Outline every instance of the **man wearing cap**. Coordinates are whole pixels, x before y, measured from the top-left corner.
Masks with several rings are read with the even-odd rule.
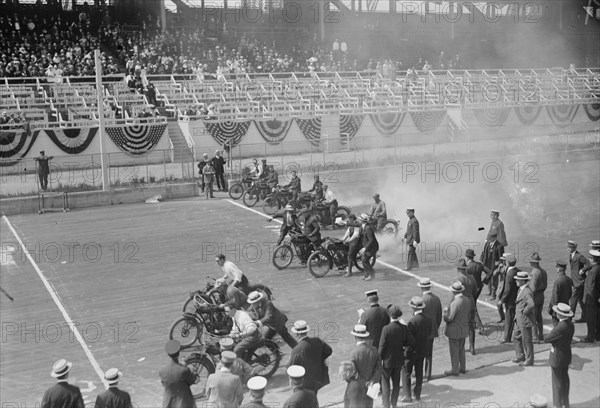
[[[219,370],[214,373],[209,375],[206,385],[206,394],[208,398],[208,402],[213,406],[223,408],[235,408],[239,407],[243,399],[244,393],[241,380],[239,376],[232,373],[231,369],[237,355],[231,351],[223,351],[221,354],[221,366]]]
[[[218,293],[223,302],[220,306],[222,307],[226,305],[232,305],[238,309],[244,309],[247,305],[247,295],[242,291],[231,284],[228,284],[226,280],[222,278],[220,278],[215,281],[214,287],[206,294],[209,295],[214,292]]]
[[[202,170],[203,180],[204,178],[204,183],[206,187],[205,192],[205,197],[206,199],[210,198],[214,198],[213,191],[213,186],[215,174],[215,170],[212,164],[212,161],[207,161],[204,166]]]
[[[421,297],[425,305],[423,312],[432,323],[432,329],[428,338],[427,345],[427,352],[425,360],[425,376],[429,382],[432,377],[432,368],[433,346],[435,338],[439,337],[439,330],[442,320],[442,307],[440,298],[431,291],[432,284],[429,278],[421,278],[417,285],[422,290]]]
[[[569,304],[574,314],[576,314],[577,304],[579,303],[582,309],[581,318],[575,321],[575,323],[580,323],[585,321],[585,309],[583,303],[583,293],[585,277],[582,270],[589,265],[589,260],[578,251],[577,250],[577,244],[573,241],[568,241],[569,260],[570,270],[570,276],[573,283],[573,288],[571,297],[569,301]]]
[[[289,188],[292,193],[292,201],[296,202],[298,198],[298,195],[301,191],[301,179],[297,176],[297,172],[295,170],[291,172],[292,176],[289,183],[283,186],[285,188]]]
[[[261,340],[260,332],[257,325],[249,314],[243,310],[236,309],[234,305],[225,305],[225,311],[229,317],[233,319],[233,326],[230,335],[237,343],[234,349],[236,355],[241,358],[244,355],[245,351],[257,344]]]
[[[508,255],[506,261],[508,266],[504,283],[504,287],[502,293],[498,302],[498,306],[505,306],[504,339],[500,342],[503,344],[511,342],[514,326],[516,302],[518,291],[517,281],[514,279],[520,271],[516,266],[516,258],[512,255]]]
[[[339,207],[337,199],[334,193],[329,189],[328,185],[323,185],[324,198],[323,199],[325,203],[329,206],[330,217],[331,221],[331,227],[334,228],[335,226],[336,215]]]
[[[305,388],[312,390],[316,395],[320,388],[330,383],[328,368],[326,361],[328,357],[332,355],[332,348],[322,340],[316,337],[312,338],[308,337],[309,327],[305,321],[300,320],[295,322],[291,330],[296,334],[298,341],[297,346],[292,350],[288,366],[298,365],[303,367],[306,371],[306,378],[304,384]]]
[[[120,389],[117,386],[122,374],[117,368],[111,368],[105,372],[104,376],[109,388],[97,396],[95,403],[94,408],[132,408],[130,394]]]
[[[462,283],[464,288],[463,295],[469,299],[472,307],[469,317],[469,337],[470,351],[473,356],[475,353],[475,320],[476,306],[475,299],[477,295],[477,284],[474,277],[468,274],[467,269],[466,261],[462,258],[457,265],[458,274],[456,280]]]
[[[552,307],[557,317],[558,323],[546,337],[544,342],[552,344],[549,357],[549,362],[552,372],[553,406],[558,407],[570,407],[569,402],[570,380],[568,372],[569,366],[572,360],[571,344],[574,333],[574,326],[571,319],[574,315],[569,305],[565,303],[559,303]]]
[[[372,226],[368,221],[368,215],[363,213],[361,215],[359,220],[361,224],[361,244],[364,249],[361,262],[362,262],[364,270],[364,276],[360,279],[368,281],[374,277],[374,271],[371,260],[376,258],[377,251],[379,250],[379,245]]]
[[[497,235],[497,239],[502,246],[507,247],[508,245],[507,241],[503,222],[499,218],[499,211],[495,210],[491,210],[490,215],[491,223],[487,238],[488,242],[491,238],[491,235],[495,233]]]
[[[215,155],[211,161],[212,165],[214,169],[217,186],[221,191],[227,191],[227,186],[224,177],[224,169],[226,161],[221,155],[219,150],[215,150]]]
[[[539,264],[541,258],[538,252],[534,252],[531,257],[530,262],[532,269],[530,273],[531,280],[529,284],[530,287],[533,292],[535,307],[535,323],[533,331],[533,336],[534,342],[540,343],[543,342],[544,337],[542,311],[544,302],[544,293],[547,287],[547,273]]]
[[[240,377],[240,379],[244,384],[254,373],[254,369],[247,362],[240,358],[236,356],[236,357],[232,364],[230,369],[231,373],[236,375]],[[234,340],[228,337],[226,337],[219,340],[220,349],[223,351],[233,351],[234,345]],[[223,366],[221,362],[219,362],[216,367],[216,371],[219,371],[222,366]]]
[[[188,367],[179,363],[179,356],[181,347],[179,342],[175,340],[171,340],[165,345],[165,350],[171,359],[168,364],[159,371],[159,375],[164,388],[163,401],[162,408],[170,408],[189,407],[196,408],[195,400],[189,387],[194,384],[196,380],[195,376]]]
[[[585,310],[585,315],[587,327],[587,335],[582,341],[592,343],[596,340],[600,340],[600,255],[600,251],[596,250],[590,250],[589,252],[592,258],[591,269],[588,270],[585,278],[583,295],[583,299]]]
[[[40,184],[43,191],[47,190],[48,182],[48,177],[50,173],[49,165],[49,161],[54,158],[51,156],[46,156],[44,151],[40,151],[40,156],[34,159],[38,164],[38,173]]]
[[[352,361],[356,368],[359,386],[363,390],[362,394],[365,395],[365,399],[360,406],[364,408],[372,408],[373,404],[373,400],[366,395],[368,387],[372,385],[380,382],[382,374],[382,362],[379,356],[378,349],[372,346],[367,344],[366,340],[369,336],[366,326],[362,324],[357,324],[351,332],[356,341],[356,346],[351,352],[349,360]]]
[[[245,404],[242,408],[268,408],[263,404],[263,400],[265,393],[265,388],[267,384],[267,379],[261,376],[251,377],[247,382],[247,386],[250,391],[251,401]]]
[[[305,240],[315,247],[319,245],[322,241],[321,236],[321,229],[317,217],[311,211],[307,209],[302,209],[298,215],[299,220],[302,227],[302,233]],[[310,254],[309,244],[306,244],[304,252],[301,256],[301,262],[305,264]]]
[[[297,341],[290,335],[286,326],[288,320],[287,316],[274,306],[273,302],[268,299],[265,294],[257,291],[253,291],[248,296],[248,302],[250,305],[250,311],[253,312],[257,325],[266,329],[262,336],[266,339],[272,339],[277,333],[292,349],[297,345]]]
[[[273,165],[269,165],[269,174],[267,180],[268,186],[272,189],[276,187],[279,183],[279,175],[277,171],[275,169]]]
[[[467,338],[469,333],[469,316],[471,312],[472,306],[469,299],[463,295],[464,287],[461,282],[455,281],[450,287],[454,297],[449,306],[443,309],[443,318],[446,323],[445,334],[448,338],[451,364],[451,370],[443,373],[447,375],[457,376],[461,373],[466,373],[465,344],[465,338]]]
[[[413,310],[413,317],[409,320],[408,325],[409,336],[414,337],[414,346],[409,347],[409,351],[407,354],[408,359],[406,364],[402,371],[405,396],[401,400],[401,402],[412,402],[411,391],[411,375],[414,367],[415,375],[415,384],[414,393],[416,401],[420,401],[423,378],[423,365],[427,352],[427,341],[432,328],[432,321],[422,312],[425,307],[422,297],[414,296],[408,304]]]
[[[482,290],[483,286],[483,281],[485,278],[481,277],[483,276],[487,277],[492,275],[492,271],[487,268],[484,264],[474,259],[476,254],[473,249],[469,248],[465,251],[466,264],[467,268],[467,274],[475,279],[477,290],[474,299],[477,300]]]
[[[282,210],[278,210],[272,217],[268,219],[268,223],[269,222],[276,218],[282,218],[282,224],[280,230],[280,236],[277,242],[277,245],[280,245],[283,241],[285,237],[289,232],[294,231],[300,233],[301,229],[299,225],[297,216],[295,215],[293,206],[291,204],[287,204]]]
[[[356,217],[354,214],[349,214],[346,224],[348,227],[342,239],[344,244],[348,245],[348,265],[346,269],[346,273],[343,277],[352,277],[352,269],[354,265],[354,260],[362,244],[360,234],[360,224],[357,224]]]
[[[262,174],[260,175],[260,179],[265,180],[267,180],[269,176],[269,166],[266,159],[261,159],[262,167]]]
[[[518,288],[518,292],[516,300],[515,315],[515,319],[516,323],[514,331],[513,341],[517,358],[511,360],[515,363],[519,363],[520,366],[533,366],[534,362],[533,329],[535,322],[535,306],[533,292],[529,286],[529,273],[519,271],[513,279],[517,282]]]
[[[199,173],[201,181],[201,185],[202,193],[204,193],[206,184],[205,180],[203,176],[203,170],[207,163],[209,163],[209,157],[207,153],[203,153],[203,160],[199,162],[197,166],[199,170]]]
[[[307,387],[306,380],[310,381],[309,377],[305,368],[299,365],[292,365],[288,367],[287,372],[292,390],[292,395],[283,403],[283,408],[318,408],[319,406],[318,400],[315,392]]]
[[[548,312],[552,317],[554,326],[558,324],[558,319],[555,315],[553,306],[563,303],[568,304],[572,294],[572,281],[570,277],[566,275],[567,262],[563,260],[556,260],[556,271],[558,276],[554,282]]]
[[[55,362],[50,375],[57,380],[56,384],[45,391],[42,399],[41,408],[53,408],[57,407],[80,408],[84,408],[84,404],[81,392],[79,387],[68,383],[69,372],[72,366],[72,363],[65,360],[64,358]]]
[[[390,323],[390,317],[387,311],[379,305],[378,290],[370,290],[365,292],[365,294],[369,303],[370,307],[361,314],[359,320],[359,324],[365,325],[370,334],[370,344],[377,349],[379,348],[379,343],[382,331],[385,326]]]
[[[485,266],[487,268],[493,272],[491,279],[486,278],[488,286],[488,295],[492,300],[496,299],[496,291],[498,283],[497,269],[501,262],[501,258],[504,251],[504,247],[497,239],[497,233],[490,233],[488,239],[485,243],[484,248],[480,256],[480,260]]]
[[[416,252],[416,246],[420,241],[420,230],[419,223],[417,219],[414,214],[415,212],[414,208],[410,208],[406,210],[406,212],[409,219],[407,226],[406,232],[404,236],[404,241],[408,247],[407,264],[405,270],[409,271],[414,268],[418,268],[419,266],[417,257]]]
[[[387,219],[387,213],[386,206],[385,202],[380,199],[380,195],[377,193],[373,195],[374,203],[371,208],[370,216],[375,218],[377,221],[376,231],[381,231],[383,228]]]
[[[323,200],[324,197],[323,192],[323,183],[319,180],[319,175],[315,175],[314,178],[314,183],[312,187],[309,191],[310,193],[314,193],[314,199],[315,201],[319,201]]]
[[[391,319],[390,323],[385,326],[382,331],[379,346],[379,356],[382,361],[382,396],[384,408],[396,407],[399,395],[400,387],[400,382],[405,361],[404,356],[406,347],[413,346],[415,342],[414,337],[409,331],[407,326],[401,323],[400,320],[402,313],[401,307],[395,304],[391,304],[387,306],[387,311]]]

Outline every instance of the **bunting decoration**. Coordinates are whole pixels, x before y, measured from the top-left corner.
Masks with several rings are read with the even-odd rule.
[[[221,147],[226,144],[233,146],[237,146],[246,134],[251,122],[247,121],[236,122],[232,121],[226,121],[222,122],[204,122],[206,128]]]
[[[578,110],[579,106],[578,104],[576,105],[564,105],[546,106],[547,111],[550,118],[554,125],[561,127],[565,127],[569,125],[573,120]]]
[[[86,150],[92,141],[99,128],[95,127],[93,128],[82,128],[60,129],[47,129],[43,130],[54,143],[58,147],[64,152],[68,154],[79,154]]]
[[[106,128],[106,132],[114,143],[122,150],[131,155],[142,155],[152,150],[158,143],[164,134],[167,128],[167,124],[159,125],[147,125],[120,127],[112,127]]]
[[[317,117],[313,118],[307,119],[302,119],[296,118],[296,121],[300,129],[305,137],[312,145],[316,146],[320,146],[321,126],[321,117]]]
[[[340,119],[339,123],[340,129],[340,134],[348,134],[348,140],[352,140],[360,128],[362,124],[365,117],[364,115],[340,115]],[[342,139],[342,142],[345,142],[345,139]]]
[[[405,113],[401,112],[397,112],[393,113],[371,114],[370,115],[371,120],[375,126],[378,131],[382,134],[387,135],[392,135],[397,132],[401,125],[405,117]]]
[[[524,125],[533,125],[539,116],[542,110],[542,106],[522,106],[520,107],[515,107],[514,110],[520,122]]]
[[[446,111],[424,111],[422,112],[410,112],[411,117],[414,123],[418,129],[422,132],[431,132],[434,130],[440,125],[446,114]]]
[[[586,114],[590,120],[595,122],[596,121],[600,120],[600,103],[594,103],[592,104],[584,104],[583,107]]]
[[[480,124],[489,127],[499,127],[503,125],[507,119],[510,113],[510,108],[498,107],[489,107],[491,108],[479,109],[473,109],[473,113],[476,118]]]
[[[17,155],[22,158],[27,154],[33,145],[40,131],[34,131],[32,135],[27,127],[26,129],[17,129],[9,131],[0,131],[0,159],[11,158]],[[31,139],[27,144],[29,135]]]
[[[292,124],[292,120],[290,119],[282,121],[275,119],[271,120],[263,121],[254,121],[255,124],[262,138],[268,143],[274,145],[278,144],[284,140]]]

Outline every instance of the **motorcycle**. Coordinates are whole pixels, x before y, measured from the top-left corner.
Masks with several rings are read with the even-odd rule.
[[[348,245],[339,239],[331,237],[327,237],[321,247],[310,255],[307,262],[307,267],[310,274],[317,278],[323,277],[335,266],[341,270],[345,269],[348,265]],[[352,264],[361,272],[365,271],[362,262],[363,248],[357,252]],[[374,256],[371,261],[371,266],[375,265],[376,260]]]
[[[345,221],[351,212],[350,208],[343,206],[338,206],[335,216],[335,220],[332,220],[331,219],[330,209],[330,205],[326,203],[322,202],[314,202],[312,207],[313,213],[317,218],[319,224],[329,226],[333,224],[335,226],[345,226]],[[331,222],[335,221],[335,223]]]
[[[397,237],[397,235],[400,229],[399,224],[399,220],[390,219],[386,219],[385,221],[379,229],[377,228],[378,224],[378,218],[370,216],[368,222],[373,228],[377,234]]]
[[[286,240],[276,247],[272,256],[272,263],[277,269],[282,270],[288,267],[296,257],[301,261],[307,261],[309,255],[317,249],[318,245],[315,246],[311,241],[304,237],[302,233],[296,232],[289,232],[290,240]]]
[[[254,207],[261,199],[265,200],[271,192],[273,188],[271,188],[266,180],[258,180],[254,179],[254,180],[250,187],[244,192],[242,196],[242,200],[247,207]]]
[[[228,190],[229,196],[234,200],[238,200],[243,197],[244,192],[250,188],[255,179],[251,177],[247,177],[231,185]]]

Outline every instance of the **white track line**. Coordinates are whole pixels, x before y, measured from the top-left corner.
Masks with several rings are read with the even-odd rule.
[[[106,389],[108,389],[108,384],[104,377],[104,373],[90,350],[82,336],[67,312],[54,289],[45,277],[14,228],[6,216],[4,214],[2,217],[5,221],[15,237],[30,262],[58,308],[78,341],[91,364]]]
[[[378,258],[377,262],[391,269],[403,274],[419,280],[423,277],[407,271],[386,262]],[[227,201],[239,207],[244,209],[255,213],[263,217],[267,218],[271,218],[271,217],[258,211],[251,208],[247,207],[232,200],[228,199]],[[478,299],[477,303],[487,307],[494,310],[497,310],[497,306],[488,302],[487,302]],[[447,291],[451,292],[449,287],[438,283],[434,281],[431,281],[432,285]],[[544,328],[549,331],[550,331],[554,328],[545,324]],[[281,224],[282,224],[282,221],[277,219],[272,220]]]

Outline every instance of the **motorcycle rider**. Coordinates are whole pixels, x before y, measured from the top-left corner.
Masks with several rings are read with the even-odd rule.
[[[270,164],[269,168],[269,172],[267,180],[268,185],[273,189],[279,184],[279,175],[277,171],[275,171],[274,166]]]
[[[269,172],[269,166],[267,165],[267,161],[266,159],[262,159],[261,161],[262,163],[261,168],[262,166],[262,172],[259,177],[261,179],[268,180]]]
[[[244,293],[248,292],[249,283],[247,278],[241,270],[232,262],[226,260],[225,254],[218,254],[215,259],[217,263],[222,269],[224,273],[222,279],[243,291]]]
[[[373,195],[374,203],[371,208],[370,216],[375,218],[377,222],[376,231],[381,231],[383,228],[387,219],[387,215],[386,206],[385,202],[380,199],[380,195],[377,193]]]
[[[316,248],[322,241],[320,231],[320,227],[316,216],[308,209],[302,209],[299,214],[300,223],[302,227],[302,231],[304,239],[308,241],[304,244],[303,248],[302,264],[306,264],[307,259],[311,252],[309,246],[311,245]]]
[[[292,195],[292,200],[293,202],[297,202],[298,196],[301,191],[301,179],[297,176],[297,172],[295,170],[291,172],[292,176],[292,177],[289,183],[282,187],[291,189]]]
[[[331,228],[335,227],[336,214],[338,209],[338,202],[334,193],[329,189],[327,185],[323,185],[324,198],[324,202],[328,204],[331,222]]]
[[[286,235],[291,231],[301,233],[300,227],[298,225],[298,219],[294,212],[293,206],[291,204],[287,204],[284,209],[276,212],[267,222],[271,222],[274,218],[282,218],[283,222],[281,226],[279,239],[276,245],[281,245]]]
[[[319,201],[323,200],[324,196],[323,195],[323,184],[320,180],[318,175],[315,175],[314,178],[315,180],[313,186],[309,191],[310,193],[314,193],[314,199],[315,201]]]

